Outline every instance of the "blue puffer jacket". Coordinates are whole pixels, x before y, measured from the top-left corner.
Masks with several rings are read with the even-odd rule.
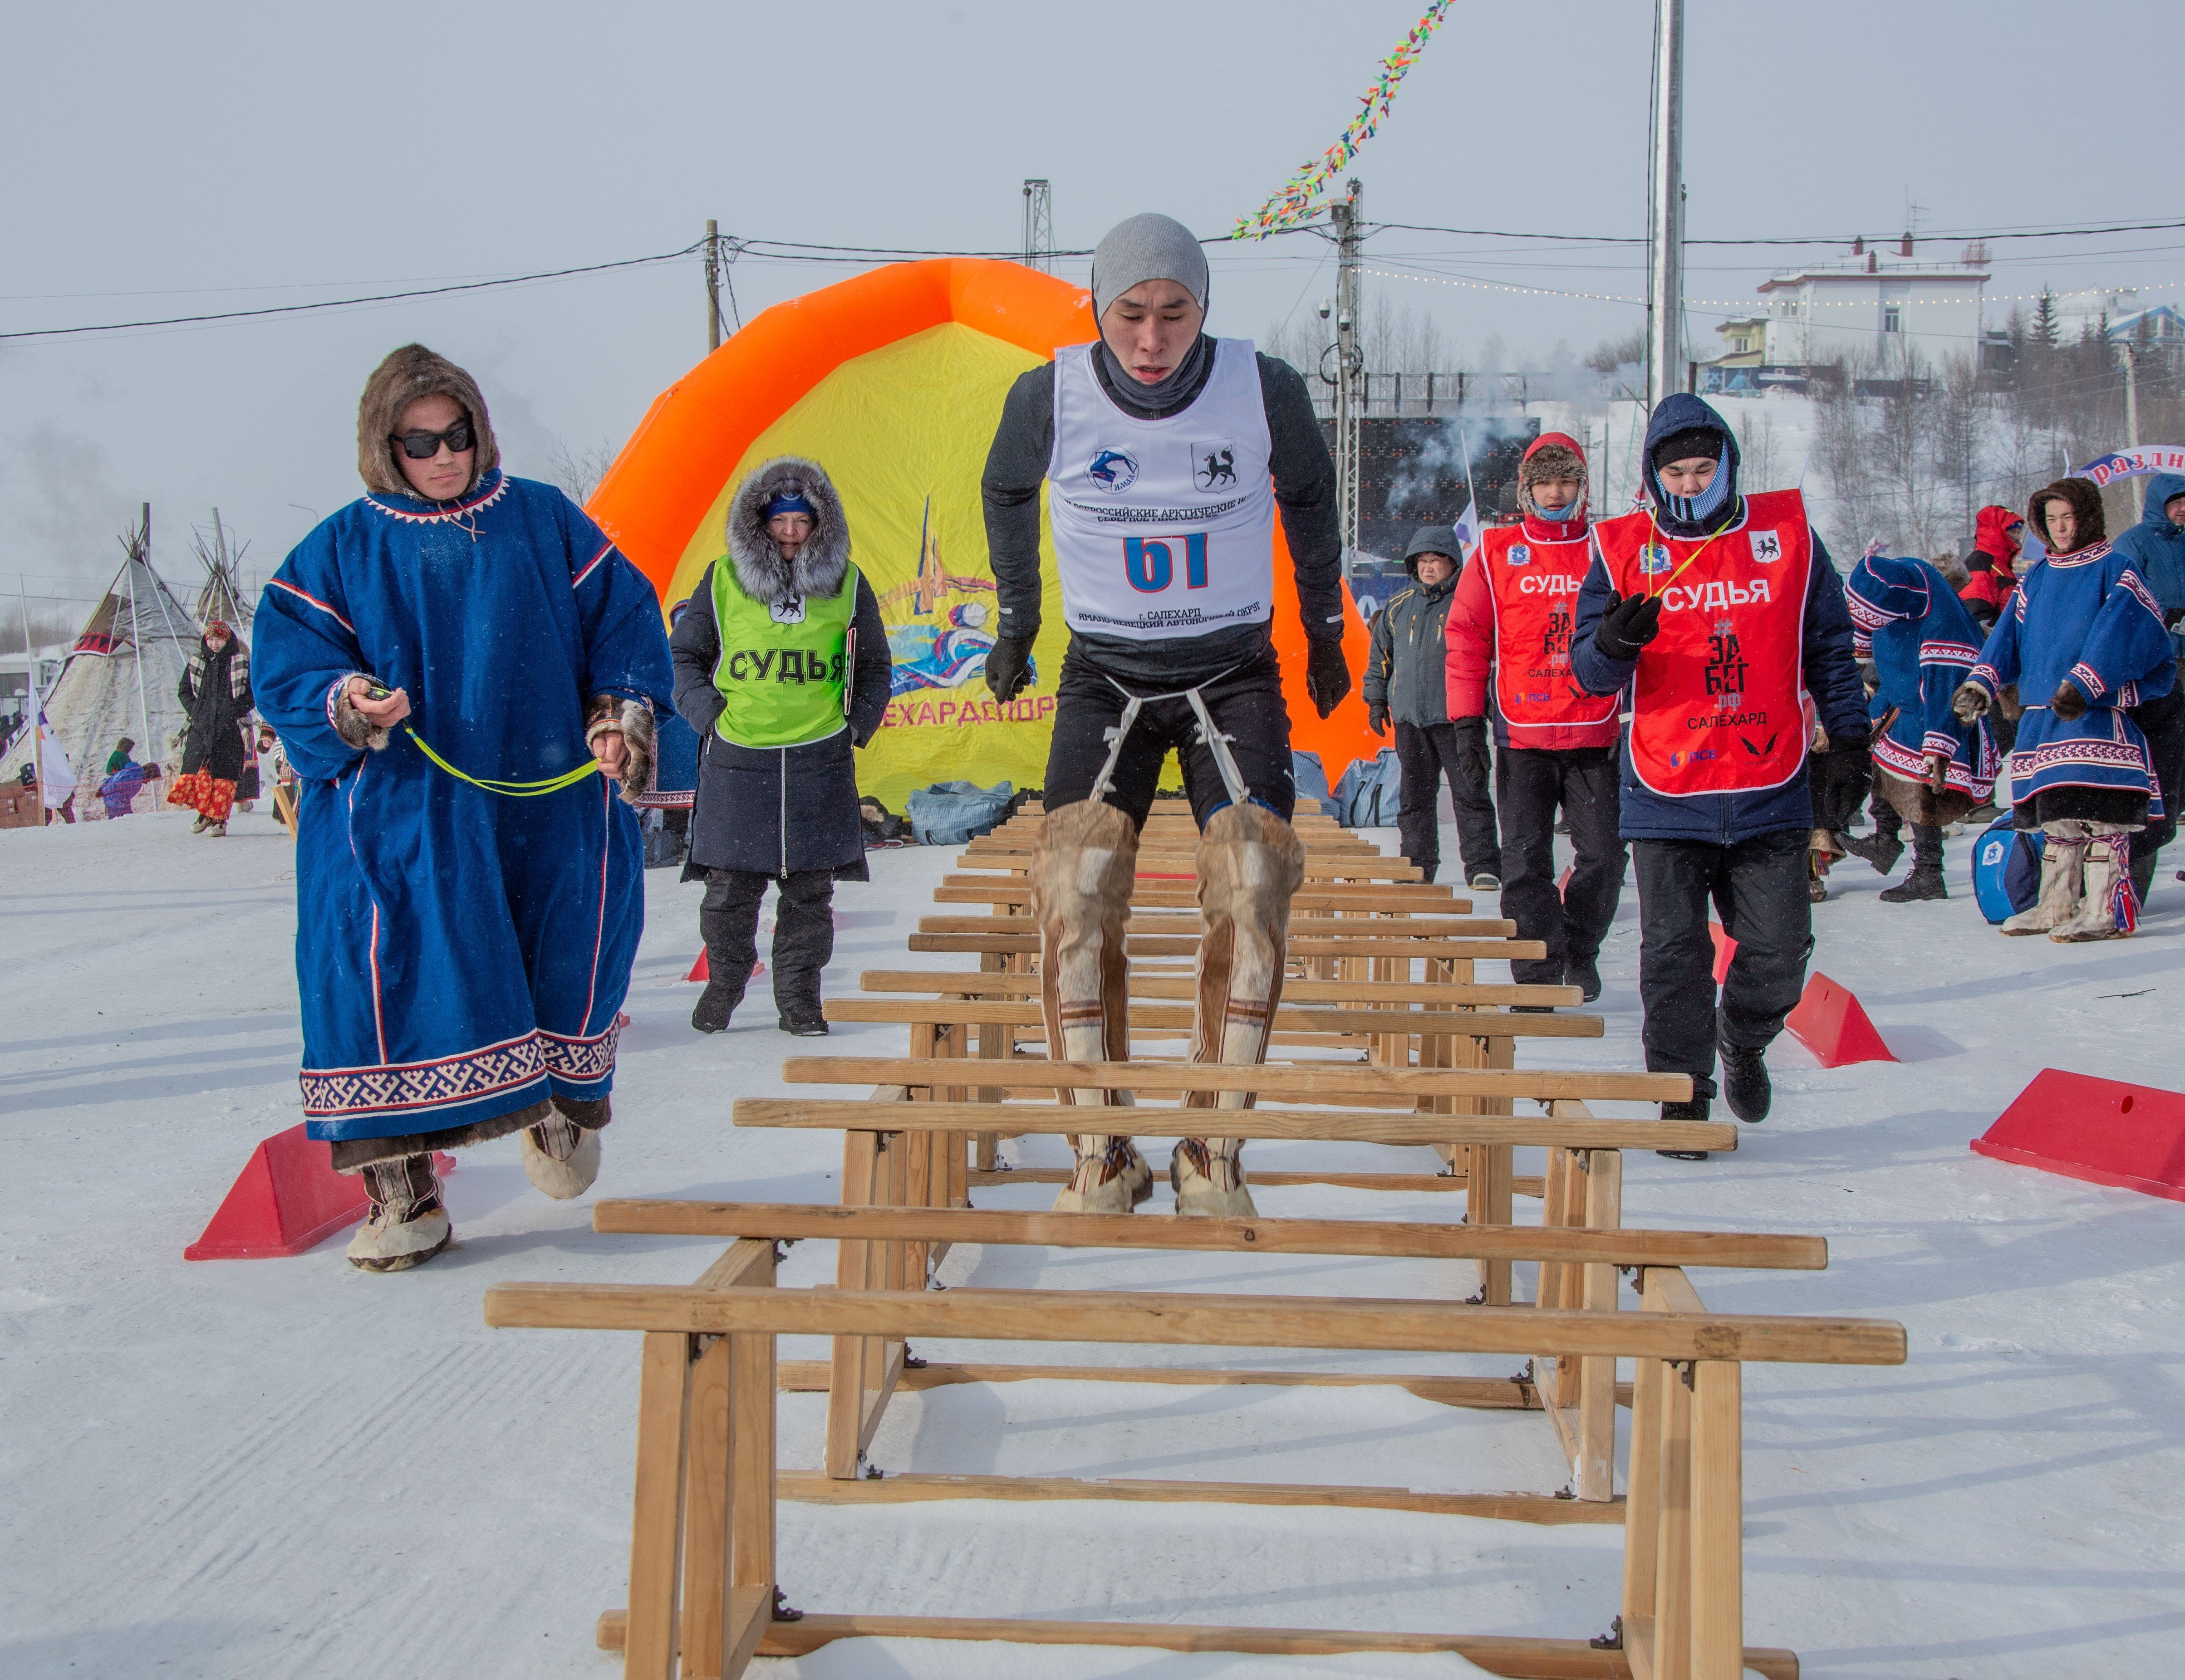
[[[1782,787],[1756,792],[1672,796],[1650,790],[1638,780],[1632,762],[1627,734],[1622,757],[1620,831],[1625,840],[1669,840],[1730,845],[1769,832],[1812,827],[1813,810],[1807,778],[1800,775]],[[1817,532],[1802,621],[1803,679],[1832,744],[1847,747],[1867,743],[1869,730],[1866,698],[1853,654],[1853,629],[1841,578]],[[1573,674],[1589,692],[1605,695],[1628,685],[1638,661],[1608,659],[1594,645],[1599,622],[1613,591],[1598,547],[1578,598],[1571,661]],[[1734,433],[1713,409],[1696,396],[1679,393],[1665,399],[1651,418],[1642,455],[1646,487],[1658,508],[1666,504],[1650,457],[1659,440],[1696,427],[1716,431],[1726,442],[1733,507],[1740,453]],[[1661,516],[1660,527],[1673,536],[1690,535],[1668,517]]]
[[[2163,607],[2165,622],[2185,607],[2185,531],[2169,519],[2164,511],[2165,502],[2185,493],[2185,477],[2171,474],[2153,474],[2146,482],[2144,510],[2140,521],[2114,539],[2112,546],[2132,560],[2135,569]],[[2173,647],[2185,656],[2185,631],[2172,629]]]

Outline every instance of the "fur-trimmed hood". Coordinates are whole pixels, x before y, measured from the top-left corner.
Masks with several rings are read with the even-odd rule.
[[[840,497],[824,470],[813,461],[794,456],[781,456],[763,463],[746,476],[732,497],[725,522],[727,550],[738,586],[752,600],[769,604],[793,597],[831,597],[839,591],[851,557],[851,541]],[[778,494],[799,492],[814,510],[814,531],[792,563],[785,563],[767,532],[766,507]]]
[[[482,393],[469,373],[422,345],[411,343],[389,354],[370,376],[360,405],[358,435],[359,472],[370,492],[416,497],[416,493],[399,466],[392,438],[405,407],[420,398],[437,394],[450,397],[466,410],[477,438],[472,488],[499,466],[498,449]]]
[[[2090,479],[2068,476],[2053,482],[2030,498],[2026,511],[2026,522],[2030,530],[2040,537],[2045,548],[2049,548],[2045,509],[2050,500],[2062,500],[2073,511],[2076,524],[2073,553],[2104,541],[2107,536],[2104,511],[2099,490]]]

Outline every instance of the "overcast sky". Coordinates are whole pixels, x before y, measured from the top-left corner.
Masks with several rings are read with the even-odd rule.
[[[79,3],[12,8],[8,29],[0,331],[130,321],[593,263],[681,248],[715,215],[726,232],[822,243],[1014,249],[1025,176],[1052,179],[1059,244],[1086,246],[1122,215],[1153,208],[1218,234],[1333,140],[1424,0],[1232,4],[838,3],[314,5],[235,0],[215,8]],[[137,503],[154,504],[154,561],[176,583],[195,583],[186,532],[216,504],[267,570],[316,520],[355,496],[354,414],[363,377],[388,349],[418,338],[467,366],[483,383],[511,470],[545,477],[549,451],[618,442],[705,348],[702,282],[696,260],[463,297],[121,336],[0,342],[0,591],[81,594],[103,583]],[[2177,141],[2177,100],[2140,56],[2152,38],[2065,4],[1696,0],[1688,7],[1687,228],[1693,238],[1899,232],[1909,198],[1953,258],[1967,231],[2177,216],[2163,159]],[[1645,0],[1458,1],[1357,165],[1374,220],[1601,236],[1644,235],[1651,5]],[[1472,286],[1369,277],[1393,302],[1433,313],[1462,366],[1499,338],[1509,366],[1541,366],[1560,340],[1579,352],[1641,321],[1631,304],[1486,290],[1481,282],[1644,297],[1642,252],[1383,231],[1368,260],[1431,267]],[[2125,282],[2174,299],[2185,234],[2002,244],[1990,295]],[[1332,289],[1322,240],[1297,236],[1215,253],[1213,331],[1252,337]],[[744,315],[855,271],[745,258],[733,279]],[[1693,249],[1687,291],[1696,298],[1746,299],[1778,254]]]

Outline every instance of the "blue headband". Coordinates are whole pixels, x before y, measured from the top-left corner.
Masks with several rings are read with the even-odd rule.
[[[802,513],[816,519],[816,511],[799,489],[791,489],[777,494],[767,505],[764,516],[769,520],[782,514]]]

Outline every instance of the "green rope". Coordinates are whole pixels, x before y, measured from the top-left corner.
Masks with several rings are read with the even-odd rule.
[[[532,783],[475,778],[446,761],[418,735],[414,729],[405,726],[405,732],[434,765],[461,781],[490,793],[511,797],[534,797],[551,794],[573,786],[594,773],[599,767],[597,761],[588,757],[582,764],[558,776]]]

